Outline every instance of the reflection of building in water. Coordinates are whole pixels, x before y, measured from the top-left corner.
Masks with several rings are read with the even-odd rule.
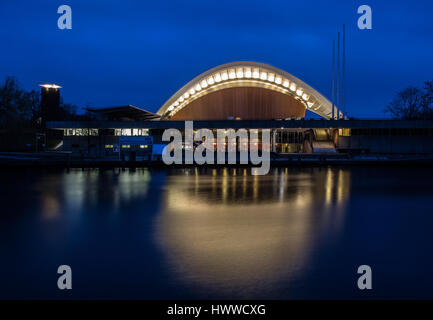
[[[307,265],[312,244],[321,236],[334,237],[340,230],[344,204],[349,196],[350,186],[350,172],[340,169],[276,169],[268,176],[252,176],[242,169],[197,169],[185,170],[183,175],[173,175],[168,178],[165,199],[166,207],[158,216],[156,237],[167,255],[170,266],[188,285],[200,287],[211,296],[232,297],[249,297],[249,292],[263,292],[263,298],[272,296],[272,291],[283,281],[289,281],[295,276],[299,276]]]
[[[75,214],[79,212],[86,212],[84,206],[97,206],[104,203],[109,211],[117,211],[122,204],[127,204],[142,197],[147,195],[151,178],[150,172],[146,169],[129,170],[123,171],[117,168],[113,170],[106,170],[90,169],[82,171],[81,169],[73,169],[62,174],[59,180],[57,171],[53,174],[47,173],[45,177],[38,182],[41,193],[41,213],[45,219],[51,219],[62,213],[71,212]]]

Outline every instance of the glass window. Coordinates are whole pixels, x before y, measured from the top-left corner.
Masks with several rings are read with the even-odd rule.
[[[105,148],[113,148],[113,145],[105,145]]]
[[[130,148],[130,145],[123,145],[120,147],[125,148]]]
[[[122,136],[131,136],[131,129],[122,129]]]
[[[351,136],[351,129],[349,128],[342,128],[344,129],[339,129],[339,136]]]

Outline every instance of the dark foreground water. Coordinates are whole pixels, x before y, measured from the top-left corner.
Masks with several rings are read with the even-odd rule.
[[[351,168],[305,168],[273,169],[268,176],[251,176],[248,169],[234,169],[124,170],[39,170],[0,170],[0,298],[133,298],[156,299],[219,298],[279,298],[433,298],[433,170],[428,168],[388,167],[355,167]],[[57,290],[57,267],[64,264],[72,266],[73,289],[68,291]],[[371,266],[373,273],[373,289],[361,291],[357,287],[357,267],[364,264]]]

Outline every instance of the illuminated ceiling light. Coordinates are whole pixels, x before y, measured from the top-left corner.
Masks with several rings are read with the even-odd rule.
[[[251,69],[249,68],[248,67],[245,71],[245,77],[247,78],[251,78],[252,73],[251,75]]]
[[[266,80],[267,78],[267,73],[265,72],[261,72],[260,79],[262,80]]]
[[[283,86],[287,88],[289,87],[289,81],[286,80],[283,82]]]
[[[62,88],[61,86],[54,84],[40,84],[42,85],[38,85],[45,88],[50,88],[57,89]]]
[[[207,81],[206,80],[202,80],[201,82],[201,86],[202,88],[206,88],[207,86]]]
[[[186,92],[183,97],[186,99],[188,99],[190,95],[188,94],[190,93]]]
[[[220,82],[221,81],[221,77],[220,73],[218,73],[213,77],[215,78],[215,82]]]
[[[296,92],[296,93],[298,96],[302,96],[303,92],[303,90],[302,89],[298,89]]]
[[[231,69],[229,72],[229,78],[231,79],[235,79],[236,75],[235,71],[233,70],[235,69]]]
[[[221,76],[221,79],[224,81],[228,79],[228,75],[227,71],[224,71]]]
[[[192,87],[189,91],[190,94],[193,95],[195,94],[195,89],[193,88]]]
[[[305,92],[302,96],[303,99],[307,101],[308,101],[309,97],[309,94],[308,96]]]
[[[278,75],[275,79],[275,81],[277,84],[281,84],[282,82],[282,78],[279,76]]]
[[[275,78],[275,75],[273,73],[269,73],[268,76],[268,81],[273,82],[274,82]]]
[[[291,92],[292,91],[295,91],[296,90],[296,86],[293,82],[290,87]]]
[[[236,74],[237,78],[243,78],[244,74],[242,68],[240,68],[238,69]]]
[[[200,91],[201,89],[200,83],[199,85],[198,83],[195,87],[196,92],[197,91]]]
[[[214,80],[212,76],[208,78],[207,81],[208,85],[210,85],[214,84]]]
[[[253,74],[253,78],[254,78],[258,79],[259,77],[259,69],[254,69]]]

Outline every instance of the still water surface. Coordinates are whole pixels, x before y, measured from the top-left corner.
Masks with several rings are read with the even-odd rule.
[[[433,298],[433,169],[425,168],[371,167],[325,168],[274,168],[267,176],[251,176],[248,169],[211,169],[199,168],[168,170],[130,169],[100,170],[96,169],[52,170],[25,169],[18,171],[0,170],[0,298],[141,298],[145,299],[234,298],[269,299],[316,298]],[[357,267],[365,263],[373,268],[373,290],[367,292],[357,289]],[[57,267],[63,264],[70,265],[73,273],[73,289],[68,291],[57,290]]]

